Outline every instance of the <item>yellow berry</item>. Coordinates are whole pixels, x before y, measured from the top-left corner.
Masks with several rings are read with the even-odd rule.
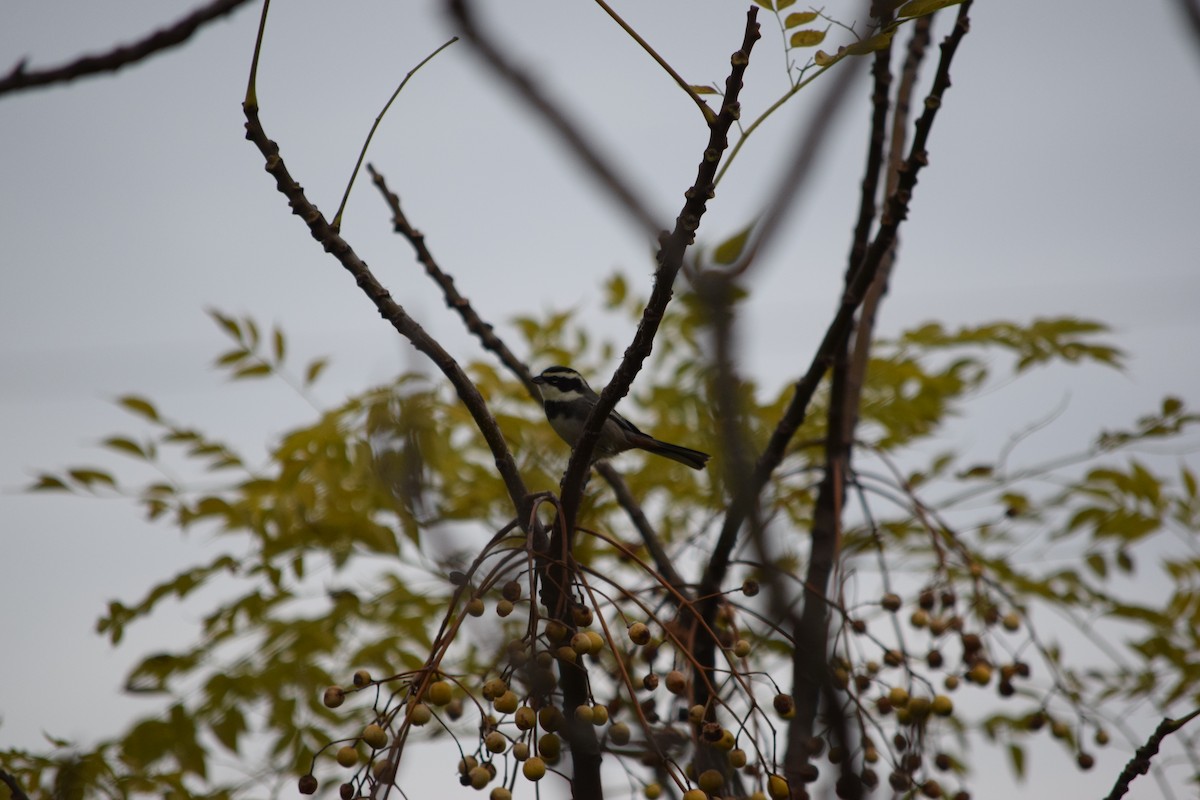
[[[453,692],[451,685],[447,681],[439,680],[430,684],[427,690],[426,695],[429,701],[438,706],[445,706],[451,701]]]
[[[428,706],[423,703],[417,703],[410,708],[409,713],[409,719],[412,725],[422,726],[428,723],[432,718],[432,712]]]
[[[370,724],[365,727],[362,736],[363,741],[369,746],[374,749],[380,749],[386,746],[388,742],[388,736],[386,731],[378,724]]]
[[[357,762],[359,757],[356,748],[348,745],[342,747],[337,750],[335,757],[339,765],[346,768],[353,767]]]
[[[522,766],[522,772],[525,778],[531,781],[537,781],[543,778],[546,772],[546,765],[542,758],[534,756],[527,759]]]

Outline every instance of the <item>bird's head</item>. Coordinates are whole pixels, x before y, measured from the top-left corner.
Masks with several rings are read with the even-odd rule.
[[[573,369],[562,366],[551,366],[532,380],[537,385],[544,400],[551,401],[568,401],[582,397],[590,392],[590,388],[582,376]]]

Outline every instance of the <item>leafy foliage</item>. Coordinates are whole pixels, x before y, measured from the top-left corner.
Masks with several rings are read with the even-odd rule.
[[[260,740],[280,773],[309,774],[316,754],[358,739],[368,722],[395,736],[415,735],[411,714],[439,675],[453,679],[453,697],[436,714],[471,759],[500,767],[524,746],[551,751],[494,706],[495,724],[464,711],[463,702],[494,703],[510,687],[536,703],[541,672],[524,670],[565,645],[520,586],[533,575],[521,540],[498,537],[467,567],[485,537],[507,526],[505,494],[469,418],[445,388],[412,373],[320,412],[308,426],[282,433],[266,467],[252,470],[232,447],[177,422],[144,397],[118,399],[144,428],[105,439],[107,450],[152,464],[178,452],[202,474],[224,475],[221,488],[198,490],[168,479],[129,488],[107,469],[82,467],[41,475],[33,490],[128,495],[155,521],[220,533],[224,551],[152,587],[135,604],[113,601],[97,626],[112,642],[165,601],[216,586],[225,599],[203,619],[195,645],[179,652],[149,654],[130,672],[126,690],[166,697],[164,711],[89,749],[58,741],[52,754],[7,752],[3,760],[37,796],[103,793],[120,798],[165,791],[215,799],[240,793],[213,765],[251,752]],[[1196,476],[1185,466],[1169,477],[1136,458],[1091,463],[1145,441],[1177,436],[1198,420],[1173,398],[1126,431],[1105,434],[1075,459],[1006,473],[999,464],[960,465],[947,453],[903,474],[932,435],[998,375],[990,350],[1010,352],[1013,375],[1054,362],[1120,365],[1120,353],[1097,339],[1103,326],[1068,318],[947,330],[930,324],[877,346],[861,409],[867,449],[853,485],[869,512],[846,530],[833,673],[853,719],[873,720],[860,739],[864,783],[875,781],[874,760],[901,765],[920,745],[962,778],[966,761],[953,743],[973,723],[953,710],[952,692],[996,690],[1009,703],[981,723],[986,734],[1005,742],[1015,771],[1023,772],[1025,743],[1044,728],[1081,756],[1085,729],[1104,740],[1123,707],[1148,701],[1165,712],[1200,695],[1195,654],[1200,561],[1185,550],[1144,568],[1140,554],[1195,534],[1200,515]],[[601,644],[577,655],[600,666],[590,685],[608,749],[623,759],[635,785],[651,786],[673,773],[639,769],[637,751],[681,733],[672,721],[681,696],[646,691],[644,676],[688,669],[688,645],[645,540],[639,540],[613,494],[594,484],[583,514],[588,531],[575,556],[586,566],[580,598]],[[769,568],[747,550],[733,575],[717,635],[726,647],[730,679],[713,686],[739,750],[747,751],[751,785],[778,770],[769,740],[788,690],[764,679],[790,658],[790,642],[750,587]],[[665,323],[664,349],[627,413],[662,438],[716,451],[702,305],[687,296]],[[694,473],[624,457],[619,466],[679,574],[697,576],[727,491],[720,470]],[[795,537],[811,526],[814,498],[812,471],[825,400],[819,405],[768,493],[767,517],[774,532],[770,569],[800,576],[803,554]],[[479,361],[469,371],[495,408],[532,487],[551,488],[567,454],[518,383]],[[1078,618],[1080,630],[1101,638],[1095,619],[1119,620],[1129,647],[1110,667],[1082,666],[1038,637],[1031,619],[1041,605]],[[591,342],[567,312],[515,321],[531,358],[598,366],[611,356],[611,345]],[[275,330],[265,346],[253,323],[212,315],[243,349],[217,360],[238,381],[273,375],[302,388],[287,372],[285,336]],[[370,712],[334,710],[320,693],[351,665],[374,674],[339,692],[374,691]],[[750,383],[741,388],[750,439],[763,441],[788,394],[765,397]],[[1170,590],[1155,598],[1126,596],[1131,576],[1161,574]],[[1014,557],[1015,548],[1066,548],[1082,555],[1078,563]],[[636,304],[619,275],[607,284],[611,310],[621,314]],[[387,773],[378,751],[347,780],[355,787]],[[1084,467],[1055,493],[1031,492],[1030,485],[1077,466]],[[935,780],[931,774],[892,768],[890,783]],[[887,591],[860,569],[872,561],[885,569]],[[473,619],[494,596],[493,623]],[[878,739],[876,726],[895,726],[896,741]],[[504,735],[500,753],[489,749],[487,735]],[[632,623],[648,623],[648,640],[633,632]],[[499,772],[515,777],[520,760]]]

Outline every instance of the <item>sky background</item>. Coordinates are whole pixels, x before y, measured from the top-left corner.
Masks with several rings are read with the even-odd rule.
[[[139,429],[111,400],[132,391],[154,399],[162,410],[264,458],[273,435],[312,418],[313,408],[282,384],[229,385],[210,363],[228,344],[204,311],[209,307],[283,326],[298,357],[329,355],[334,363],[316,395],[326,405],[421,362],[292,216],[243,133],[241,107],[259,12],[250,6],[204,30],[185,46],[108,76],[0,98],[0,565],[0,642],[0,745],[38,747],[42,731],[81,739],[110,733],[151,705],[118,692],[127,666],[144,652],[186,640],[179,623],[196,621],[199,605],[134,628],[116,651],[91,631],[109,598],[138,599],[151,582],[202,557],[213,540],[146,524],[131,503],[22,493],[38,470],[81,464],[120,465],[97,446],[106,435]],[[958,448],[992,454],[1016,428],[1065,408],[1051,430],[1030,443],[1031,457],[1080,448],[1097,432],[1155,409],[1164,393],[1200,400],[1196,224],[1200,216],[1200,53],[1171,2],[979,0],[952,72],[954,82],[935,127],[880,327],[885,336],[932,318],[952,325],[1070,313],[1107,321],[1130,358],[1125,373],[1059,369],[986,397],[945,435]],[[620,268],[646,293],[652,269],[649,244],[546,130],[459,43],[419,73],[383,122],[370,154],[443,265],[504,335],[513,316],[573,306],[622,343],[633,329],[599,316],[592,297],[605,277]],[[453,33],[436,3],[353,0],[337,4],[294,0],[274,6],[259,75],[260,116],[311,199],[332,215],[369,126],[404,73]],[[507,0],[484,17],[613,158],[666,224],[677,210],[707,135],[694,106],[593,3]],[[866,83],[860,82],[777,246],[757,265],[744,338],[744,368],[771,387],[801,371],[835,308],[861,175]],[[189,11],[190,3],[143,0],[115,4],[6,0],[0,6],[0,70],[27,56],[35,68],[128,41]],[[626,2],[613,4],[691,83],[722,82],[741,35],[746,4],[730,0]],[[349,203],[342,232],[402,304],[463,361],[480,355],[390,228],[387,209],[364,178]],[[701,241],[718,243],[750,221],[819,94],[806,91],[751,139],[704,220]],[[1101,795],[1125,759],[1114,754],[1088,775],[1060,768],[1058,751],[1031,755],[1028,797]],[[775,19],[768,13],[748,74],[742,117],[751,118],[787,87]],[[974,781],[977,799],[1013,797],[1008,772],[998,768],[994,782]],[[1131,797],[1157,797],[1158,787],[1143,778]],[[836,16],[853,6],[839,0],[825,9]]]

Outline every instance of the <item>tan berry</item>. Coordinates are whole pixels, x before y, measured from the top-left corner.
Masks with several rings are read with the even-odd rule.
[[[593,654],[600,653],[604,648],[606,643],[605,640],[601,634],[593,630],[588,630],[586,634],[590,642],[590,647],[589,652]]]
[[[649,627],[641,622],[634,622],[627,630],[627,634],[631,642],[640,646],[648,644],[651,638],[651,633]]]
[[[610,741],[619,746],[627,744],[630,740],[631,736],[631,731],[628,725],[622,722],[618,722],[611,726],[608,733]]]
[[[467,604],[466,609],[468,614],[474,617],[479,617],[483,615],[485,611],[485,605],[483,599],[478,597],[473,597]]]
[[[516,711],[519,705],[519,699],[515,692],[507,690],[493,701],[493,707],[501,713],[512,713]]]
[[[572,610],[572,619],[577,627],[586,627],[591,625],[593,620],[593,612],[588,606],[575,606]]]
[[[525,761],[530,756],[530,749],[528,743],[524,742],[519,742],[514,744],[510,752],[515,760],[519,762]]]
[[[673,694],[679,695],[684,693],[687,688],[687,682],[683,673],[678,670],[671,670],[666,677],[666,688]]]
[[[992,676],[992,671],[991,667],[984,663],[977,663],[968,671],[967,678],[971,682],[981,686],[987,685],[990,681]]]
[[[896,593],[886,593],[881,600],[881,604],[884,609],[894,612],[898,610],[902,604],[901,598]]]
[[[490,781],[492,776],[486,768],[482,766],[476,766],[469,771],[467,776],[471,786],[477,790],[483,789]]]
[[[489,795],[490,800],[512,800],[512,795],[510,790],[503,786],[499,786],[492,789]]]
[[[430,684],[426,692],[426,698],[432,703],[440,707],[447,705],[452,700],[453,692],[452,686],[447,681],[439,680]]]
[[[519,730],[529,730],[534,727],[536,720],[536,713],[528,706],[520,706],[516,711],[514,715],[514,723]]]
[[[937,694],[933,699],[931,703],[931,709],[934,714],[938,716],[947,717],[951,715],[954,709],[953,702],[950,697],[942,694]]]
[[[484,743],[486,748],[493,753],[502,753],[507,749],[508,741],[506,737],[501,733],[497,731],[491,731],[485,738]]]
[[[329,708],[336,708],[342,705],[345,700],[345,694],[344,690],[337,686],[330,686],[324,691],[323,700],[324,705]]]
[[[539,757],[535,756],[527,759],[522,766],[522,772],[525,778],[531,781],[539,781],[546,775],[546,765],[544,760]]]
[[[377,724],[371,724],[365,727],[362,736],[363,741],[373,749],[380,749],[386,747],[388,740],[388,734],[382,727]]]
[[[496,615],[502,618],[506,617],[512,614],[515,608],[514,604],[510,601],[502,598],[495,606]]]
[[[352,679],[353,685],[357,688],[363,688],[371,684],[372,680],[370,674],[366,669],[355,671]]]
[[[410,708],[409,713],[409,719],[412,725],[422,726],[428,723],[432,718],[432,712],[430,708],[423,703],[417,703]]]
[[[713,769],[708,769],[701,773],[697,780],[697,783],[700,789],[709,794],[713,794],[718,792],[725,782],[724,776],[719,770]]]
[[[745,658],[749,656],[752,651],[751,643],[744,639],[738,639],[734,644],[732,649],[735,656],[739,658]]]
[[[708,800],[708,795],[701,789],[692,789],[685,792],[682,797],[682,800]]]
[[[539,725],[545,730],[551,732],[557,731],[561,729],[563,721],[563,714],[556,706],[545,706],[537,713]]]
[[[359,756],[355,747],[347,745],[340,748],[336,751],[335,757],[339,765],[346,768],[353,767],[358,761]]]
[[[545,758],[553,760],[561,753],[561,740],[556,734],[548,733],[542,736],[538,741],[538,753]]]

